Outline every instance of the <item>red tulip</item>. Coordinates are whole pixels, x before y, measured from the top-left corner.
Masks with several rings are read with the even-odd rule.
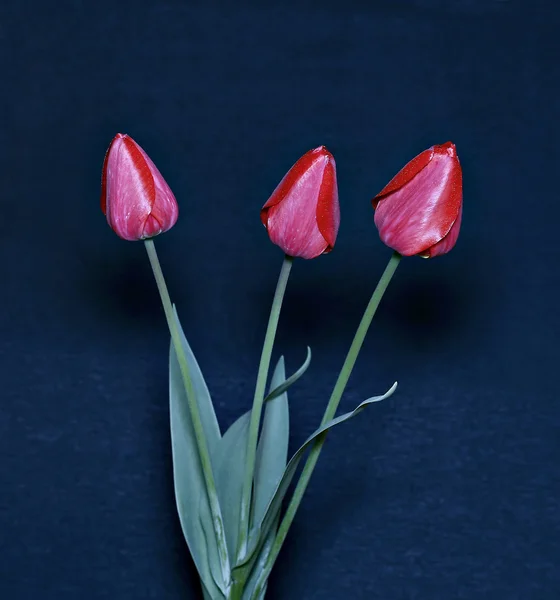
[[[418,255],[429,258],[449,252],[454,246],[459,235],[462,213],[462,172],[454,143],[448,142],[442,145],[436,145],[418,155],[404,167],[372,201],[375,212],[375,222],[384,243],[404,256]]]
[[[176,223],[178,216],[178,206],[173,193],[155,165],[144,151],[131,137],[119,133],[114,138],[105,156],[102,174],[101,207],[110,226],[118,236],[126,240],[133,241],[151,238],[170,229]]]
[[[297,161],[284,177],[261,210],[261,219],[268,232],[271,241],[282,249],[289,256],[311,259],[331,251],[334,246],[340,223],[340,215],[335,162],[333,156],[323,145],[308,152]]]

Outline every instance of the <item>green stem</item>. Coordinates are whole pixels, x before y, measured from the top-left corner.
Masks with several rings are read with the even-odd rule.
[[[240,580],[236,581],[234,580],[227,600],[241,600],[244,590],[245,584],[245,580]]]
[[[237,558],[240,558],[246,553],[250,523],[250,507],[259,427],[272,351],[283,299],[293,260],[292,256],[285,255],[274,296],[262,351],[257,378],[249,430],[241,509],[240,519],[239,540],[237,551]]]
[[[398,265],[401,258],[400,254],[394,252],[371,297],[355,335],[332,393],[321,423],[321,427],[333,418],[358,356],[368,330],[379,304]],[[290,503],[278,530],[276,537],[267,561],[264,566],[252,598],[258,598],[269,576],[275,561],[280,551],[304,494],[326,438],[326,431],[313,444]]]
[[[153,241],[148,239],[145,244],[160,295],[182,377],[185,388],[203,473],[205,480],[208,498],[216,534],[222,572],[227,586],[230,576],[230,568],[222,516],[216,489],[209,452],[191,378],[186,355],[181,340],[171,301]]]

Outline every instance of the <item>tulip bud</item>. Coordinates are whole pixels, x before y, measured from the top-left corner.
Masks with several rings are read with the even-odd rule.
[[[261,219],[268,232],[271,241],[282,249],[289,256],[310,259],[331,251],[334,246],[340,223],[340,213],[336,175],[336,166],[333,156],[323,145],[302,156],[286,174],[261,210]]]
[[[462,172],[454,143],[448,142],[442,145],[436,145],[418,155],[404,167],[372,201],[375,212],[375,222],[382,240],[388,246],[404,256],[418,255],[429,258],[449,252],[454,246],[459,235],[462,213]]]
[[[101,207],[110,226],[119,237],[131,241],[148,239],[168,230],[176,223],[178,216],[178,206],[173,193],[155,165],[144,151],[131,137],[119,133],[114,138],[105,156],[102,174]]]

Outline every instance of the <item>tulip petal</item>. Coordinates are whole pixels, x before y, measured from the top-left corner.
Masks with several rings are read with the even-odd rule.
[[[326,149],[322,146],[307,152],[296,161],[277,186],[269,199],[263,207],[261,212],[274,206],[283,200],[289,192],[291,188],[295,186],[302,175],[313,166],[314,161],[320,158],[321,153]],[[262,222],[266,227],[266,221],[261,213]]]
[[[383,198],[402,187],[418,174],[421,170],[425,168],[431,160],[434,154],[434,147],[431,147],[418,155],[409,162],[372,200],[372,205],[375,210],[378,204]]]
[[[178,216],[178,205],[172,191],[156,166],[142,148],[138,146],[138,148],[150,170],[155,188],[155,200],[152,206],[151,212],[144,226],[144,237],[149,238],[169,229],[176,223]]]
[[[275,206],[279,203],[286,197],[290,190],[297,182],[301,174],[302,169],[299,168],[306,155],[303,155],[293,166],[282,179],[273,192],[269,199],[261,209],[261,220],[263,225],[267,226],[267,216],[269,209]]]
[[[178,208],[174,195],[155,165],[141,147],[130,136],[118,133],[114,138],[105,156],[102,174],[101,191],[101,207],[111,228],[122,238],[131,241],[149,238],[168,230],[174,225],[178,217]]]
[[[324,252],[327,253],[333,249],[337,236],[340,223],[340,211],[336,173],[335,159],[331,157],[327,162],[324,172],[318,199],[316,219],[318,227],[321,233],[328,245]]]
[[[458,238],[462,219],[462,206],[456,220],[453,224],[448,234],[439,242],[430,248],[429,249],[428,257],[431,258],[448,253],[455,245]]]
[[[296,182],[288,189],[284,198],[271,206],[268,210],[267,226],[271,240],[282,248],[287,255],[309,259],[314,258],[324,252],[328,245],[320,231],[317,222],[316,210],[318,197],[321,186],[326,160],[322,159],[316,162],[304,172],[299,174]],[[305,197],[306,201],[302,202],[301,197]]]
[[[435,151],[429,163],[404,185],[379,200],[375,214],[375,222],[384,243],[404,256],[426,253],[428,249],[438,243],[447,235],[458,218],[462,203],[461,178],[461,169],[453,149],[445,146],[434,146]]]
[[[138,231],[142,231],[146,220],[146,215],[150,214],[155,198],[155,185],[148,166],[142,155],[138,150],[131,138],[123,137],[115,139],[107,164],[106,189],[108,198],[115,198],[119,201],[108,201],[107,206],[107,217],[114,230],[118,231],[120,236],[128,240],[138,240]]]
[[[128,170],[131,178],[134,182],[136,190],[152,208],[156,195],[155,182],[150,167],[154,167],[153,163],[147,156],[145,152],[128,136],[123,136],[123,147],[121,150],[121,160],[125,163],[131,163],[131,168]]]
[[[323,145],[308,152],[297,161],[280,182],[269,199],[261,210],[260,216],[272,242],[280,247],[289,256],[311,259],[331,250],[335,242],[340,220],[340,216],[336,183],[336,167],[332,155]]]

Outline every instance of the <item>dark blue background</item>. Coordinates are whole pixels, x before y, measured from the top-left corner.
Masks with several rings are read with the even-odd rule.
[[[405,259],[383,301],[340,409],[347,410],[399,380],[398,393],[331,435],[270,583],[270,600],[384,599],[555,599],[560,597],[560,405],[557,390],[559,314],[558,169],[558,16],[551,3],[486,0],[410,0],[375,2],[188,2],[10,1],[0,5],[0,204],[2,208],[0,346],[0,597],[7,600],[198,599],[198,585],[176,515],[172,486],[167,395],[168,333],[143,245],[123,242],[110,231],[99,209],[100,168],[106,148],[116,131],[129,133],[146,149],[173,188],[182,209],[177,227],[156,241],[171,291],[216,403],[223,428],[250,406],[268,309],[282,257],[261,226],[258,211],[287,169],[306,150],[324,143],[336,155],[343,221],[334,253],[314,261],[297,261],[288,289],[275,355],[285,354],[289,371],[300,365],[308,343],[314,351],[313,365],[291,394],[293,447],[316,427],[361,313],[391,252],[379,242],[369,201],[407,160],[432,144],[455,141],[464,171],[464,214],[462,234],[453,253],[435,260]]]

